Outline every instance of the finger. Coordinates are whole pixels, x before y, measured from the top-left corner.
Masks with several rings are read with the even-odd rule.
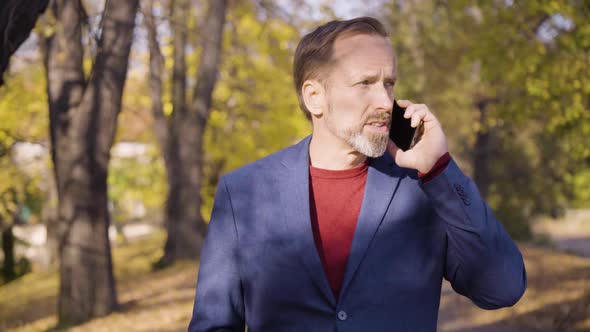
[[[423,104],[410,104],[412,105],[408,106],[404,113],[404,118],[408,118],[407,119],[411,118],[414,113],[415,112],[422,108],[423,108],[427,107]]]
[[[411,123],[411,127],[414,128],[418,126],[423,119],[425,119],[428,113],[426,109],[420,109],[418,110],[412,114]]]
[[[403,108],[406,108],[413,104],[412,103],[410,100],[396,100],[399,106]]]

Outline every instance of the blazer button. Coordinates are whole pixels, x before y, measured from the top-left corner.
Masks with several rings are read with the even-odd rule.
[[[454,186],[456,191],[460,194],[464,194],[464,190],[463,186],[459,184],[455,184],[455,186]]]
[[[338,312],[337,317],[339,320],[344,321],[347,319],[347,314],[346,312],[341,310],[341,311]]]

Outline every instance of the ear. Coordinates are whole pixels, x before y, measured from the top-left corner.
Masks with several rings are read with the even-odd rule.
[[[312,115],[313,116],[319,116],[323,114],[324,110],[325,100],[326,96],[324,87],[319,81],[315,80],[306,80],[302,86],[302,95],[305,105]]]

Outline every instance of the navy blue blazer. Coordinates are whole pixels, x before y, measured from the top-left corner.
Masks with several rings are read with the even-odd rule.
[[[494,309],[514,305],[524,293],[526,286],[526,273],[521,253],[481,197],[475,185],[452,160],[442,173],[427,183],[421,183],[416,171],[397,166],[388,153],[370,160],[366,187],[339,299],[334,298],[314,243],[310,219],[309,194],[309,136],[299,143],[225,175],[219,181],[208,231],[202,251],[192,318],[188,328],[189,332],[220,331],[244,331],[247,324],[249,332],[287,331],[306,332],[344,331],[349,332],[410,331],[436,331],[442,278],[449,280],[455,291],[469,298],[478,306],[485,309]]]

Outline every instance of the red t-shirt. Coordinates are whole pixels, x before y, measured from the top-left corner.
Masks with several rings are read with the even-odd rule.
[[[329,170],[321,169],[310,166],[310,204],[311,220],[315,243],[328,280],[334,294],[337,299],[341,287],[362,201],[368,172],[368,160],[354,169],[340,170]]]

